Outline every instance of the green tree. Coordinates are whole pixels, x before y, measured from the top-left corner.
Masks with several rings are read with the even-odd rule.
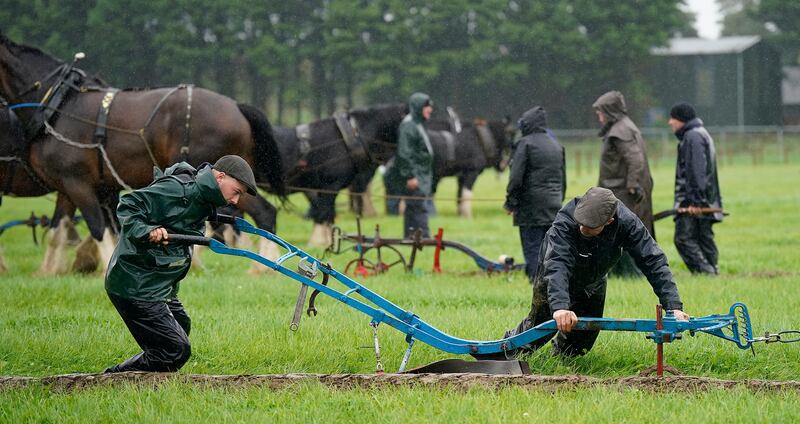
[[[768,0],[761,0],[758,10],[753,14],[762,20],[771,33],[769,38],[776,43],[783,49],[785,62],[795,64],[800,64],[800,2],[794,1]]]

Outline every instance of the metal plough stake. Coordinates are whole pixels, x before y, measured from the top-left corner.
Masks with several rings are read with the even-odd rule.
[[[258,262],[314,290],[324,294],[369,316],[374,332],[376,357],[380,370],[380,351],[377,341],[377,326],[383,322],[405,334],[408,346],[403,362],[404,367],[411,354],[410,350],[415,339],[442,351],[454,354],[494,354],[504,352],[512,352],[542,338],[550,336],[557,331],[556,322],[551,320],[511,337],[495,340],[475,340],[456,337],[442,331],[421,319],[413,312],[403,309],[304,251],[271,233],[253,226],[241,218],[218,216],[215,221],[234,225],[238,230],[265,238],[284,248],[287,252],[274,261],[247,250],[229,247],[214,239],[195,236],[169,235],[169,242],[207,245],[213,251],[220,254],[245,257]],[[741,349],[751,349],[754,342],[795,342],[800,338],[784,339],[786,335],[800,336],[800,331],[789,330],[759,338],[754,338],[747,308],[743,303],[734,303],[727,314],[717,314],[691,318],[687,321],[678,320],[670,313],[658,320],[634,319],[595,318],[580,317],[572,331],[594,331],[598,330],[644,332],[649,333],[647,337],[660,345],[681,338],[681,333],[688,331],[692,336],[699,332],[709,334],[733,342]],[[342,284],[346,290],[341,291],[327,285],[327,278],[321,283],[314,281],[308,269],[313,269]],[[300,259],[300,271],[295,271],[283,265],[289,259],[296,256]],[[479,363],[504,361],[473,361]]]

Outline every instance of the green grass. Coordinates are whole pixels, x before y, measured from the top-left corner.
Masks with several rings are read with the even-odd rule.
[[[650,421],[672,417],[697,421],[789,421],[796,416],[797,394],[739,390],[660,394],[640,390],[591,388],[551,392],[518,388],[458,390],[423,388],[336,390],[312,383],[278,391],[262,388],[212,388],[172,382],[156,387],[120,385],[63,393],[39,386],[0,392],[0,422],[83,420],[89,416],[98,421],[163,420],[193,422],[203,418],[243,421],[406,421],[413,418],[442,421],[538,421],[558,415],[572,421]],[[181,297],[192,319],[193,356],[181,372],[218,374],[317,373],[369,373],[374,371],[374,355],[367,347],[372,342],[369,318],[323,295],[318,298],[319,317],[304,317],[296,333],[288,328],[299,284],[279,275],[252,276],[246,273],[247,260],[204,253],[205,272],[192,271],[182,287]],[[798,231],[795,222],[800,204],[800,164],[752,165],[745,161],[720,165],[723,200],[731,215],[715,229],[720,250],[721,277],[711,278],[689,275],[672,245],[673,224],[669,219],[657,222],[656,232],[674,270],[687,312],[695,316],[726,312],[732,302],[741,301],[749,305],[755,332],[800,328],[797,279],[800,272]],[[0,237],[9,272],[0,277],[0,375],[38,376],[77,372],[97,372],[139,351],[106,296],[102,276],[33,277],[44,250],[32,244],[29,230],[15,226]],[[530,287],[522,275],[486,277],[462,254],[450,250],[443,252],[443,275],[431,275],[432,249],[426,249],[418,259],[418,273],[405,275],[398,268],[385,275],[361,280],[371,289],[453,335],[481,339],[496,338],[526,315],[530,301]],[[667,362],[687,374],[729,379],[797,379],[800,374],[800,346],[788,344],[758,345],[756,357],[732,344],[706,335],[685,338],[665,347]],[[544,349],[528,358],[532,370],[539,374],[579,374],[604,377],[633,375],[654,363],[655,347],[640,334],[605,332],[587,356],[562,362]],[[445,238],[464,242],[492,259],[503,253],[522,259],[517,230],[496,202],[475,202],[475,217],[471,222],[455,217],[454,201],[441,200],[430,227],[445,227]],[[610,280],[605,316],[621,318],[651,318],[657,300],[645,280]],[[0,222],[53,211],[52,198],[16,199],[4,197]],[[404,335],[384,325],[380,329],[384,364],[390,372],[397,369],[405,348]],[[285,210],[279,216],[279,234],[291,242],[304,246],[312,224]],[[666,164],[654,166],[656,211],[671,207],[673,168]],[[507,177],[488,172],[479,179],[475,198],[501,199]],[[382,217],[363,221],[368,234],[379,222],[385,238],[399,235],[402,217]],[[411,367],[452,356],[420,343],[415,346]],[[594,181],[597,174],[570,172],[568,196],[581,195]],[[343,213],[338,222],[348,233],[355,230],[354,216]],[[438,190],[441,199],[454,197],[455,187],[450,179]],[[353,253],[331,258],[333,266],[342,269]],[[297,211],[305,208],[301,195],[291,197]]]

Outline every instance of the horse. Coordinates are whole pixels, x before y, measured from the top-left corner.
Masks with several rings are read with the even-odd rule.
[[[303,192],[310,202],[309,217],[315,222],[309,245],[326,247],[330,245],[331,227],[336,217],[335,200],[340,190],[351,185],[353,181],[371,177],[379,166],[389,160],[396,153],[397,131],[403,118],[407,113],[407,104],[382,104],[365,108],[354,109],[331,117],[295,127],[274,127],[274,135],[278,144],[284,166],[283,172],[288,192]]]
[[[25,142],[24,137],[24,130],[16,115],[8,106],[4,99],[0,99],[0,205],[2,205],[2,197],[8,195],[26,197],[37,197],[48,193],[52,190],[40,183],[31,168],[23,159]],[[0,272],[5,272],[7,267],[0,251]]]
[[[0,98],[0,206],[3,196],[20,197],[37,197],[54,192],[36,173],[28,161],[30,144],[26,141],[24,128],[16,114],[8,105],[5,99]],[[68,268],[65,253],[56,247],[65,243],[76,244],[80,243],[80,237],[74,227],[73,217],[76,208],[69,198],[62,193],[58,193],[56,199],[56,211],[60,211],[60,218],[50,220],[50,224],[57,227],[55,234],[48,246],[52,244],[53,248],[48,250],[42,263],[42,269],[52,270],[56,273],[62,273]],[[114,209],[117,198],[111,197],[107,203],[101,206],[107,220],[118,225]]]
[[[269,122],[261,111],[209,90],[186,85],[153,89],[117,90],[68,63],[64,63],[34,47],[17,44],[0,34],[0,94],[19,107],[19,116],[27,131],[28,162],[38,178],[48,187],[64,195],[64,204],[57,203],[53,221],[57,223],[62,216],[73,214],[75,208],[80,209],[90,231],[91,239],[99,246],[103,265],[107,265],[113,246],[111,220],[103,210],[103,205],[115,208],[120,190],[142,187],[153,181],[153,167],[162,168],[181,160],[196,166],[228,154],[237,154],[252,165],[259,186],[284,198],[285,191],[280,154]],[[259,195],[244,197],[237,206],[251,216],[260,228],[275,232],[277,209]],[[271,257],[278,253],[274,247],[262,243],[261,252]],[[40,269],[44,273],[54,273],[47,269]],[[22,108],[39,104],[43,107]]]
[[[426,129],[433,151],[433,185],[432,192],[435,193],[439,182],[445,177],[456,176],[458,181],[456,198],[459,215],[472,218],[472,190],[478,176],[487,168],[492,168],[501,173],[508,164],[513,140],[516,130],[507,118],[502,120],[477,120],[454,126],[453,121],[443,120],[433,120],[426,122]],[[402,193],[386,192],[391,195],[402,195]],[[391,213],[393,208],[389,208]]]

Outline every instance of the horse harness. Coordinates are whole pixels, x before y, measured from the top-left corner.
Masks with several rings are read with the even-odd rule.
[[[342,140],[348,152],[348,156],[353,160],[354,165],[357,170],[362,170],[368,167],[372,162],[367,145],[360,136],[357,123],[355,119],[345,112],[341,112],[333,114],[333,118],[342,137]],[[308,155],[314,150],[311,146],[311,133],[309,124],[302,124],[295,127],[295,132],[298,142],[299,158],[297,162],[297,167],[300,171],[307,172],[308,159]]]
[[[453,132],[449,131],[439,131],[433,130],[429,133],[435,133],[441,136],[444,141],[445,154],[444,155],[444,165],[445,169],[453,169],[455,166],[457,161],[456,152],[456,143],[457,139]]]
[[[367,147],[360,136],[358,130],[357,122],[345,112],[334,113],[333,117],[342,136],[346,147],[348,151],[356,169],[361,170],[365,168],[372,162]]]
[[[494,164],[498,162],[497,147],[497,143],[487,124],[483,122],[477,122],[475,125],[478,137],[478,141],[489,164]]]
[[[39,135],[43,128],[56,139],[74,147],[83,148],[98,148],[99,174],[102,179],[104,172],[103,162],[108,166],[118,183],[125,189],[131,189],[118,175],[104,150],[107,140],[107,131],[110,129],[138,135],[148,152],[154,166],[158,167],[158,163],[152,150],[144,136],[144,132],[164,103],[172,94],[181,89],[187,89],[187,95],[184,131],[180,152],[180,161],[187,161],[190,151],[189,147],[193,84],[182,84],[171,88],[159,101],[151,112],[143,126],[137,132],[108,126],[108,118],[113,101],[120,90],[115,88],[110,88],[99,86],[88,86],[80,85],[86,80],[86,73],[70,64],[65,63],[57,68],[41,80],[37,81],[27,90],[23,94],[41,87],[41,81],[47,81],[58,73],[59,77],[46,92],[40,103],[41,107],[35,114],[28,126],[26,133],[26,140],[33,140]],[[76,116],[70,116],[79,121],[95,126],[92,144],[77,143],[56,132],[52,125],[60,113],[64,114],[61,108],[72,92],[83,93],[93,91],[105,92],[100,103],[95,121],[86,120]],[[141,89],[127,89],[123,91],[137,91]]]

